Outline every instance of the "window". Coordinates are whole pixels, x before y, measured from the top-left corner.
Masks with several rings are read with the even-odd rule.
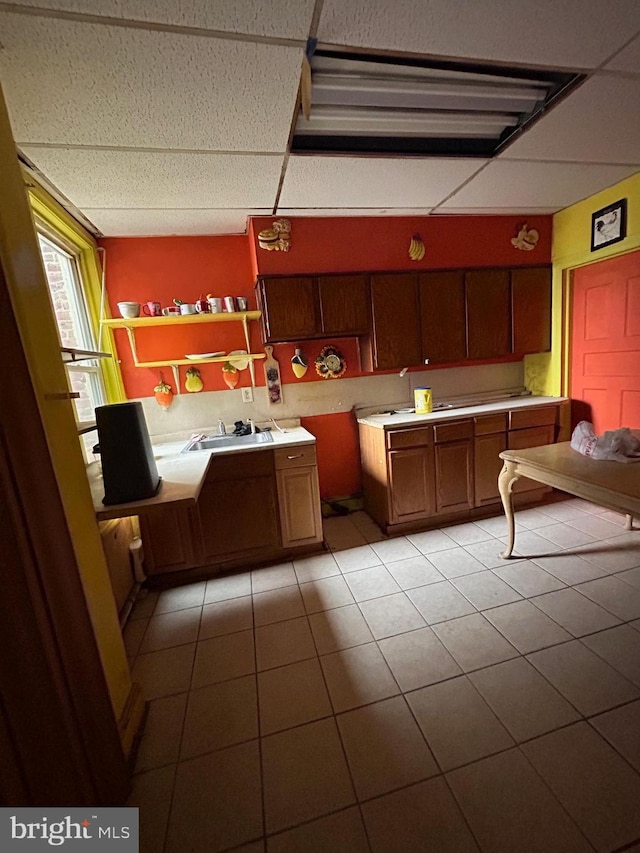
[[[95,351],[99,349],[92,330],[83,289],[77,254],[58,241],[39,231],[38,238],[60,340],[61,347]],[[99,359],[88,359],[67,364],[70,389],[81,396],[74,400],[77,420],[80,424],[94,422],[94,408],[107,402]],[[83,436],[83,443],[87,452],[96,440],[94,433]]]

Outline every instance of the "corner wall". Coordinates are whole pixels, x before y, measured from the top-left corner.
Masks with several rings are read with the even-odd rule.
[[[640,247],[640,173],[639,173],[555,214],[553,218],[552,262],[553,266],[552,321],[552,349],[550,353],[526,356],[524,361],[525,383],[536,394],[560,395],[566,393],[568,386],[568,359],[563,351],[569,339],[569,303],[571,270],[628,252]],[[623,198],[627,198],[627,235],[625,239],[608,247],[591,252],[591,214]]]

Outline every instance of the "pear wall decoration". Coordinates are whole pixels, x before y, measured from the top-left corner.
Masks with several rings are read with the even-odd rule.
[[[295,353],[291,360],[292,370],[297,379],[301,379],[306,373],[308,368],[308,364],[305,356],[300,348],[296,348]]]

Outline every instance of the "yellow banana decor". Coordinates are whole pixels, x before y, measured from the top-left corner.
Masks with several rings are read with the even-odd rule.
[[[410,259],[414,261],[419,261],[423,259],[426,251],[425,246],[420,235],[415,233],[411,239],[411,240],[408,252]]]

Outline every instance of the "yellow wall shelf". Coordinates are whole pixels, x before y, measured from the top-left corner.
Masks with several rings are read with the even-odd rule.
[[[152,327],[169,326],[222,322],[240,322],[243,328],[247,350],[247,354],[237,354],[235,358],[248,361],[253,386],[255,386],[255,375],[254,360],[266,358],[265,353],[250,353],[248,322],[260,319],[261,311],[246,311],[240,312],[200,313],[196,314],[130,318],[101,319],[101,325],[111,328],[124,328],[127,332],[135,366],[144,368],[171,367],[178,393],[180,393],[179,366],[231,361],[228,355],[201,359],[171,358],[159,361],[141,362],[138,358],[135,336],[136,329]]]

